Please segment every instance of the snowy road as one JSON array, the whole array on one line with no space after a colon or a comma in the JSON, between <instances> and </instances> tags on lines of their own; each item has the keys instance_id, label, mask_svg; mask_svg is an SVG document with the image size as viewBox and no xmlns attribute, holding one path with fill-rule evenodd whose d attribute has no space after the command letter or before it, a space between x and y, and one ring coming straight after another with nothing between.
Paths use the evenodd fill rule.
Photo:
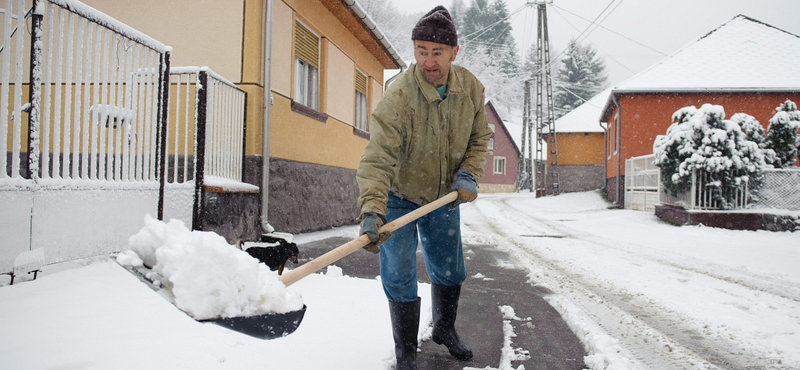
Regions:
<instances>
[{"instance_id":1,"label":"snowy road","mask_svg":"<svg viewBox=\"0 0 800 370\"><path fill-rule=\"evenodd\" d=\"M507 251L528 269L531 283L554 292L547 299L562 315L587 348L586 365L596 369L800 369L800 274L797 267L800 262L800 234L787 232L735 231L701 227L676 227L660 222L652 213L609 209L597 193L587 192L535 199L531 194L482 195L477 201L463 209L464 242L494 245Z\"/></svg>"}]
</instances>

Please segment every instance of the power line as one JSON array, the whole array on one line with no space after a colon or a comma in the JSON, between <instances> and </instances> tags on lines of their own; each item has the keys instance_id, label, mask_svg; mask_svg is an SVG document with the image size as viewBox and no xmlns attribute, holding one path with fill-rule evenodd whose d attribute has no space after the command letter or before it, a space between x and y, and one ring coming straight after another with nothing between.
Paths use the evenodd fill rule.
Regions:
<instances>
[{"instance_id":1,"label":"power line","mask_svg":"<svg viewBox=\"0 0 800 370\"><path fill-rule=\"evenodd\" d=\"M578 39L591 28L591 27L603 14L616 0L612 0L598 15L595 20L591 22L589 26L580 33L578 37L574 38L577 40ZM550 60L548 64L543 64L541 68L534 73L536 74L540 73L545 67L549 68L553 61L558 59L562 55L566 52L568 48L563 50L554 58Z\"/></svg>"},{"instance_id":2,"label":"power line","mask_svg":"<svg viewBox=\"0 0 800 370\"><path fill-rule=\"evenodd\" d=\"M624 0L619 0L621 1L617 2L613 9L612 9L606 13L605 14L602 19L594 24L595 27L584 36L583 39L588 39L588 36L592 33L610 16L619 6Z\"/></svg>"},{"instance_id":3,"label":"power line","mask_svg":"<svg viewBox=\"0 0 800 370\"><path fill-rule=\"evenodd\" d=\"M597 27L603 28L605 30L615 34L637 44L643 47L660 54L667 56L667 54L653 48L640 42L608 28L597 23ZM554 8L562 10L568 13L585 21L590 22L590 26L594 23L585 18L559 6L553 5ZM573 24L566 21L571 25ZM577 29L574 25L573 28Z\"/></svg>"},{"instance_id":4,"label":"power line","mask_svg":"<svg viewBox=\"0 0 800 370\"><path fill-rule=\"evenodd\" d=\"M611 1L590 24L584 31L575 38L576 40L580 39L582 35L588 31L595 23L600 17L604 13L609 9L608 8L617 0L611 0Z\"/></svg>"}]
</instances>

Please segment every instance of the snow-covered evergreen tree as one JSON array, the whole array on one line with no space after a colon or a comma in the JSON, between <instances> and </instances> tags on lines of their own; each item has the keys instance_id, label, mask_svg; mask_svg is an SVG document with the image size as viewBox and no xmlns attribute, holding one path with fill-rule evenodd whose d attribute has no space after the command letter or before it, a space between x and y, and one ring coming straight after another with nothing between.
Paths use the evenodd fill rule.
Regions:
<instances>
[{"instance_id":1,"label":"snow-covered evergreen tree","mask_svg":"<svg viewBox=\"0 0 800 370\"><path fill-rule=\"evenodd\" d=\"M496 0L491 3L487 0L471 0L470 6L464 11L463 22L463 29L459 30L459 41L461 48L455 63L464 66L477 76L480 81L484 84L486 100L491 100L499 111L503 109L507 112L522 106L522 84L520 80L520 71L518 58L509 18L509 14L504 0Z\"/></svg>"},{"instance_id":2,"label":"snow-covered evergreen tree","mask_svg":"<svg viewBox=\"0 0 800 370\"><path fill-rule=\"evenodd\" d=\"M556 79L558 83L554 85L554 102L556 109L556 118L562 116L590 99L604 89L607 79L605 72L605 62L597 56L597 52L590 44L582 45L572 39L562 57L560 66L556 73Z\"/></svg>"},{"instance_id":3,"label":"snow-covered evergreen tree","mask_svg":"<svg viewBox=\"0 0 800 370\"><path fill-rule=\"evenodd\" d=\"M775 152L771 149L767 148L767 143L766 132L760 122L754 117L745 113L737 113L731 116L731 121L739 125L747 140L751 141L757 144L759 148L761 148L765 157L765 161L767 165L772 165L775 160Z\"/></svg>"},{"instance_id":4,"label":"snow-covered evergreen tree","mask_svg":"<svg viewBox=\"0 0 800 370\"><path fill-rule=\"evenodd\" d=\"M666 135L658 138L654 145L655 164L661 169L662 182L666 189L674 195L688 191L691 186L693 170L700 170L709 174L713 197L723 209L731 208L738 188L747 182L750 196L755 198L760 185L761 174L767 166L763 152L756 142L747 139L747 135L734 120L725 120L724 108L717 105L705 104L699 109L693 106L680 109L673 114L673 123L668 129Z\"/></svg>"},{"instance_id":5,"label":"snow-covered evergreen tree","mask_svg":"<svg viewBox=\"0 0 800 370\"><path fill-rule=\"evenodd\" d=\"M474 44L481 44L485 46L496 36L493 33L494 29L486 27L493 23L493 15L490 9L488 0L471 0L470 4L464 12L463 19L463 28L458 30L459 34L459 41L461 45Z\"/></svg>"},{"instance_id":6,"label":"snow-covered evergreen tree","mask_svg":"<svg viewBox=\"0 0 800 370\"><path fill-rule=\"evenodd\" d=\"M457 31L458 31L460 35L464 27L464 19L466 8L463 0L453 0L450 7L448 9L450 13L456 27Z\"/></svg>"},{"instance_id":7,"label":"snow-covered evergreen tree","mask_svg":"<svg viewBox=\"0 0 800 370\"><path fill-rule=\"evenodd\" d=\"M503 73L497 62L496 58L486 53L484 46L478 45L472 47L471 52L460 52L456 59L455 63L464 67L473 73L484 86L485 101L493 101L495 108L509 112L513 109L521 107L522 103L522 83Z\"/></svg>"},{"instance_id":8,"label":"snow-covered evergreen tree","mask_svg":"<svg viewBox=\"0 0 800 370\"><path fill-rule=\"evenodd\" d=\"M800 136L798 136L798 130L800 130L800 111L797 110L797 105L793 102L788 100L776 108L776 113L769 121L770 123L767 130L766 146L775 151L775 160L773 164L776 168L784 168L794 166L798 158L800 147Z\"/></svg>"}]
</instances>

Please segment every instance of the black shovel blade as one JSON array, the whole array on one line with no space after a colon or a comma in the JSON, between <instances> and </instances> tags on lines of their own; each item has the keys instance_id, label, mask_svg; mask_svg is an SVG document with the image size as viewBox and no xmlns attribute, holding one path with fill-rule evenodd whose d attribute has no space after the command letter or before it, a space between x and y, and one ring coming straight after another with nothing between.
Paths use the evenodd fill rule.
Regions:
<instances>
[{"instance_id":1,"label":"black shovel blade","mask_svg":"<svg viewBox=\"0 0 800 370\"><path fill-rule=\"evenodd\" d=\"M272 339L281 338L289 335L295 331L301 323L305 313L307 306L303 305L302 309L283 313L273 313L244 317L235 317L204 320L202 322L210 322L253 337L261 339Z\"/></svg>"}]
</instances>

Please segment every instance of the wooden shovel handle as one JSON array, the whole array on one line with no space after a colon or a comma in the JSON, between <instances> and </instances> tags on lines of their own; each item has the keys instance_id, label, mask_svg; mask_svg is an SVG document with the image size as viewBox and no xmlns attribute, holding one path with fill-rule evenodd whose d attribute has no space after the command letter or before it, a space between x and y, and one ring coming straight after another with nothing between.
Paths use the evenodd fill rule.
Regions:
<instances>
[{"instance_id":1,"label":"wooden shovel handle","mask_svg":"<svg viewBox=\"0 0 800 370\"><path fill-rule=\"evenodd\" d=\"M368 236L365 234L348 242L294 269L286 272L279 278L287 287L301 279L321 269L362 248L370 243ZM389 223L386 224L379 229L379 233L389 231L393 231L441 207L455 201L459 195L454 191L435 201L418 208Z\"/></svg>"}]
</instances>

